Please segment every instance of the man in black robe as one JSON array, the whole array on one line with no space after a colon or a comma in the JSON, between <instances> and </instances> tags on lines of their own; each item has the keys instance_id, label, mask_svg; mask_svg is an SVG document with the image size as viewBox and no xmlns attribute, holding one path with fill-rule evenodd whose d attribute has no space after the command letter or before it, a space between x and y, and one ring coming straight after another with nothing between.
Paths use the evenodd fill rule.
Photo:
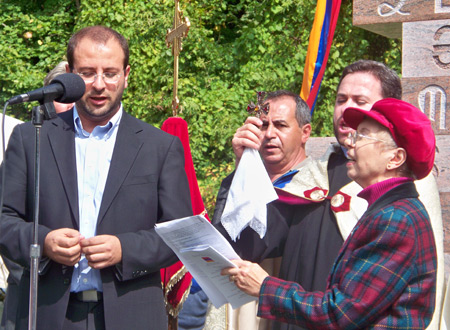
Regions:
<instances>
[{"instance_id":1,"label":"man in black robe","mask_svg":"<svg viewBox=\"0 0 450 330\"><path fill-rule=\"evenodd\" d=\"M278 179L291 170L296 171L307 160L305 148L306 142L310 135L311 127L310 122L311 118L309 106L297 94L284 90L268 93L265 101L269 106L269 114L261 114L261 118L249 117L244 126L238 129L234 139L243 140L252 147L259 150L266 169L272 182ZM201 291L197 291L188 297L179 316L179 329L202 329L204 320L203 314L206 314L206 295ZM219 199L219 203L224 203L220 207L221 214L225 205L226 196L232 176L224 180L221 190L225 195L223 200ZM236 158L236 162L240 161L244 148L238 143L234 143ZM256 315L256 309L249 313L248 317L255 319ZM241 329L250 330L250 326L240 324ZM255 245L259 245L259 236L255 236ZM216 222L221 221L219 217Z\"/></svg>"}]
</instances>

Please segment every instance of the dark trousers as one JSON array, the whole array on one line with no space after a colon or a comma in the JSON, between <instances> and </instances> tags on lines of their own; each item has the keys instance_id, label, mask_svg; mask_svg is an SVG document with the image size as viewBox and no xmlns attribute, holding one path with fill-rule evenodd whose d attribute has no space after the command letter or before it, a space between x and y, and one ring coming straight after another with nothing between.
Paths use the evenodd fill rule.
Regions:
<instances>
[{"instance_id":1,"label":"dark trousers","mask_svg":"<svg viewBox=\"0 0 450 330\"><path fill-rule=\"evenodd\" d=\"M104 314L103 301L93 302L83 302L76 299L71 296L66 314L66 317L64 322L63 329L68 330L96 330L105 329L105 323Z\"/></svg>"}]
</instances>

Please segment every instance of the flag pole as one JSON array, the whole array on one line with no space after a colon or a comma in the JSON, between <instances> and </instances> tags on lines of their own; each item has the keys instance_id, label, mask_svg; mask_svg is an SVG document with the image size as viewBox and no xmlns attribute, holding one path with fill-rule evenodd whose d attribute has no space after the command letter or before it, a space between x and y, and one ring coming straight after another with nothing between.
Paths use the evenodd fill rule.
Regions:
<instances>
[{"instance_id":1,"label":"flag pole","mask_svg":"<svg viewBox=\"0 0 450 330\"><path fill-rule=\"evenodd\" d=\"M178 108L179 107L178 90L178 71L179 55L182 49L182 38L186 37L190 27L190 23L187 17L182 18L182 12L180 11L179 4L178 0L175 0L174 18L173 25L172 29L168 29L166 37L166 43L168 47L172 46L172 54L174 57L174 68L173 91L172 110L174 118L177 114Z\"/></svg>"},{"instance_id":2,"label":"flag pole","mask_svg":"<svg viewBox=\"0 0 450 330\"><path fill-rule=\"evenodd\" d=\"M161 274L162 282L168 315L168 330L178 330L178 314L184 301L189 293L192 278L180 261L174 264L161 270ZM179 105L178 92L179 56L182 49L182 39L186 37L190 27L190 23L188 18L182 16L179 5L179 1L175 0L173 24L172 29L168 29L165 40L168 47L172 47L172 54L174 58L173 88L172 113L173 117L177 117ZM179 134L176 129L171 134L175 135ZM164 127L168 122L164 122L162 129L165 130ZM186 133L187 135L187 126Z\"/></svg>"}]
</instances>

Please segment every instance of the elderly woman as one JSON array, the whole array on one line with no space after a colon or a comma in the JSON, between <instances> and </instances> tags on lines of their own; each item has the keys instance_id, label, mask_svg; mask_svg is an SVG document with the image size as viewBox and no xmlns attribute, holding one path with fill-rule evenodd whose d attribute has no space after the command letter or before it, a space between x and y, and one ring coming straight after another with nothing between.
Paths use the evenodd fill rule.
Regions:
<instances>
[{"instance_id":1,"label":"elderly woman","mask_svg":"<svg viewBox=\"0 0 450 330\"><path fill-rule=\"evenodd\" d=\"M368 201L369 208L359 221L342 247L328 278L326 292L307 292L298 284L271 277L256 264L240 260L234 261L239 268L229 268L222 271L243 291L259 298L258 316L294 324L311 329L424 329L430 322L434 310L436 271L436 256L434 238L428 215L419 197L412 180L424 178L432 169L435 151L435 138L429 120L420 110L405 102L394 99L384 99L374 104L370 112L350 107L344 113L344 121L356 131L347 138L348 156L348 176L364 188L358 195Z\"/></svg>"}]
</instances>

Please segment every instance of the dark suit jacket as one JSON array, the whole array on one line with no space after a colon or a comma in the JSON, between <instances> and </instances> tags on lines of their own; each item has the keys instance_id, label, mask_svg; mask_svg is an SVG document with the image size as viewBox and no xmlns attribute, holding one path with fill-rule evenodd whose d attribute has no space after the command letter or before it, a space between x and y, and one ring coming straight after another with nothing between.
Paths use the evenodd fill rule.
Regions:
<instances>
[{"instance_id":1,"label":"dark suit jacket","mask_svg":"<svg viewBox=\"0 0 450 330\"><path fill-rule=\"evenodd\" d=\"M179 139L163 132L123 112L119 128L97 223L97 235L106 234L117 235L122 245L122 262L116 266L103 269L101 273L103 288L106 329L167 329L167 321L163 298L159 269L169 265L178 259L153 230L155 223L192 215L188 183L184 169L183 148ZM34 176L34 127L30 122L16 127L11 137L6 156L6 178L3 213L0 223L0 252L25 268L19 287L19 306L16 323L26 329L28 308L29 286L30 245L32 241ZM73 111L68 111L56 119L44 122L41 132L41 167L39 217L39 243L43 251L45 236L52 230L60 228L79 228L79 215L73 117ZM67 307L73 268L42 258L40 264L41 273L39 277L37 323L39 329L61 329Z\"/></svg>"}]
</instances>

